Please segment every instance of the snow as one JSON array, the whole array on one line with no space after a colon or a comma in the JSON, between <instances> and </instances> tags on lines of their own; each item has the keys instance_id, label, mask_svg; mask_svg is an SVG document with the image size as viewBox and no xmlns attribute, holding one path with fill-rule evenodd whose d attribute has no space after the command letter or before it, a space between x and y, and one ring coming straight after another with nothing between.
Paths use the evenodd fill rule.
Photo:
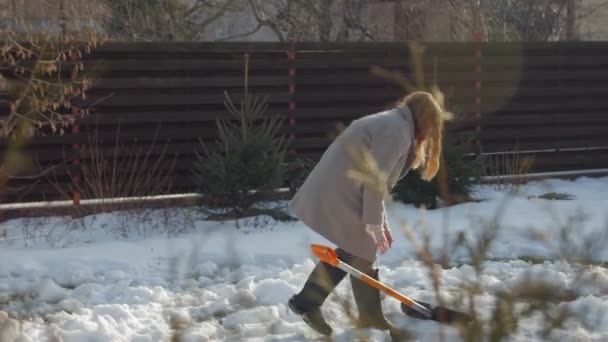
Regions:
<instances>
[{"instance_id":1,"label":"snow","mask_svg":"<svg viewBox=\"0 0 608 342\"><path fill-rule=\"evenodd\" d=\"M183 341L314 341L323 339L286 308L286 301L302 287L316 262L309 249L311 242L333 246L299 222L279 223L261 227L258 220L241 220L239 224L204 221L196 210L172 208L128 213L108 213L77 219L62 217L11 220L0 224L0 341L168 341L173 334L180 334ZM568 319L549 339L599 341L608 340L608 280L606 238L608 228L608 178L580 178L574 181L552 179L528 183L515 194L488 185L478 186L476 194L480 201L427 211L396 203L387 207L395 241L393 247L378 259L381 281L415 299L437 303L429 271L417 257L414 243L407 238L404 229L410 229L419 243L427 235L431 254L438 258L445 249L449 250L448 264L440 271L441 295L446 302L457 307L463 289L477 279L482 288L475 301L482 319L490 319L498 295L508 293L519 297L518 285L531 280L541 281L559 300L552 302L553 308L566 308L580 319ZM334 341L349 341L363 335L378 341L388 336L385 332L353 329L340 299L352 305L351 312L356 314L348 278L335 289L323 307L325 316L334 328ZM420 341L438 340L440 331L447 341L461 341L457 328L440 326L433 322L416 320L403 315L396 300L383 296L383 307L388 319L410 331ZM478 275L470 254L464 246L454 243L462 236L470 246L477 244L488 227L497 227L495 241L490 244ZM540 317L536 315L522 319L512 341L542 341ZM571 200L550 200L539 197L550 192L570 194ZM573 260L583 257L596 263L582 268Z\"/></svg>"}]
</instances>

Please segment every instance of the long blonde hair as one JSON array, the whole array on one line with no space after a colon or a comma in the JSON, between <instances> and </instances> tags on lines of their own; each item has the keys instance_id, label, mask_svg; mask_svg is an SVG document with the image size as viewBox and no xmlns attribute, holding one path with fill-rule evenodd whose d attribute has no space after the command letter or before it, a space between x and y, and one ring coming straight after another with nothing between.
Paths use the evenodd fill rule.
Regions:
<instances>
[{"instance_id":1,"label":"long blonde hair","mask_svg":"<svg viewBox=\"0 0 608 342\"><path fill-rule=\"evenodd\" d=\"M414 119L416 136L420 136L425 138L416 146L416 155L412 165L413 170L421 168L421 177L425 180L430 181L435 177L439 170L442 150L443 130L443 122L447 115L443 108L443 97L436 99L431 93L422 91L414 91L397 102L397 106L401 106L406 105L410 110Z\"/></svg>"}]
</instances>

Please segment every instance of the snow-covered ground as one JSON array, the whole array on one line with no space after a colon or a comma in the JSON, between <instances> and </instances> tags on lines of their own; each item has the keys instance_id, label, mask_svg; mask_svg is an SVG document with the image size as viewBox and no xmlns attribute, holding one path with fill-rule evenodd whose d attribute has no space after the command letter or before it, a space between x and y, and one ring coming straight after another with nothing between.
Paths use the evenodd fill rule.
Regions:
<instances>
[{"instance_id":1,"label":"snow-covered ground","mask_svg":"<svg viewBox=\"0 0 608 342\"><path fill-rule=\"evenodd\" d=\"M285 304L291 295L300 289L316 261L309 251L310 242L333 246L298 222L260 226L256 220L242 221L238 230L234 223L209 222L197 219L193 210L174 209L135 214L102 214L74 221L67 218L19 219L0 224L0 341L169 341L173 333L180 331L184 341L301 341L321 339L298 318L287 310ZM439 256L447 247L451 263L441 271L442 294L447 299L454 298L462 287L476 279L470 255L464 247L455 247L453 243L460 235L473 245L487 228L498 227L496 239L487 252L479 280L483 290L476 299L481 316L487 319L494 308L495 294L513 288L527 279L544 280L562 299L553 306L567 308L582 319L572 319L548 337L540 336L541 320L538 314L522 321L512 339L516 341L566 340L573 341L608 341L608 289L608 271L600 264L608 260L605 236L608 232L608 178L584 178L574 181L554 180L530 183L513 196L489 186L479 187L476 195L481 201L433 211L424 211L400 204L389 206L389 215L396 241L390 251L378 258L381 280L412 298L431 302L435 300L427 270L417 258L413 244L399 231L408 226L419 240L428 234L432 255ZM337 298L353 303L349 280L344 280L322 308L338 341L352 341L357 332L350 327L347 315ZM436 323L408 318L401 314L397 300L384 296L383 305L387 316L395 323L407 329L421 341L438 341L440 328ZM600 265L585 268L584 275L579 267L562 259L582 251ZM444 327L442 331L446 340L461 341L456 328ZM538 197L551 192L570 194L571 199L553 200ZM382 332L366 331L379 341L385 336Z\"/></svg>"}]
</instances>

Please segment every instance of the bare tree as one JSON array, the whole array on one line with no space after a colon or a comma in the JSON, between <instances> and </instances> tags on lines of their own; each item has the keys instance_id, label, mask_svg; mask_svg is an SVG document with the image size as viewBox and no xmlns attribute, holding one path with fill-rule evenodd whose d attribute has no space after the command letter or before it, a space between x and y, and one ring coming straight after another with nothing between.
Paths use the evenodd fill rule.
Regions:
<instances>
[{"instance_id":1,"label":"bare tree","mask_svg":"<svg viewBox=\"0 0 608 342\"><path fill-rule=\"evenodd\" d=\"M579 36L576 38L584 39L586 35L595 35L600 32L606 32L605 27L606 17L608 14L608 0L591 0L593 1L588 1L585 7L580 6L576 10L576 19L575 28ZM596 38L606 39L606 34L604 33Z\"/></svg>"},{"instance_id":2,"label":"bare tree","mask_svg":"<svg viewBox=\"0 0 608 342\"><path fill-rule=\"evenodd\" d=\"M488 34L495 36L497 40L510 40L539 41L558 40L562 35L565 24L565 20L567 5L571 0L521 0L503 1L493 0L489 4L490 15L492 19L487 24Z\"/></svg>"},{"instance_id":3,"label":"bare tree","mask_svg":"<svg viewBox=\"0 0 608 342\"><path fill-rule=\"evenodd\" d=\"M576 12L577 8L576 4L576 0L566 0L566 38L569 40L574 40L578 36L576 31Z\"/></svg>"},{"instance_id":4,"label":"bare tree","mask_svg":"<svg viewBox=\"0 0 608 342\"><path fill-rule=\"evenodd\" d=\"M103 0L109 11L109 15L103 23L103 27L111 39L117 39L131 41L153 41L158 40L181 41L195 41L204 39L206 27L221 19L223 15L235 8L236 0L194 0L190 1L170 0Z\"/></svg>"},{"instance_id":5,"label":"bare tree","mask_svg":"<svg viewBox=\"0 0 608 342\"><path fill-rule=\"evenodd\" d=\"M581 24L587 17L608 4L608 1L599 1L596 6L581 11L580 0L446 0L453 21L452 38L456 40L465 40L469 38L475 22L475 10L478 5L480 13L480 27L488 41L530 41L573 40L581 38L579 32Z\"/></svg>"},{"instance_id":6,"label":"bare tree","mask_svg":"<svg viewBox=\"0 0 608 342\"><path fill-rule=\"evenodd\" d=\"M279 41L295 40L304 41L326 41L365 40L374 40L374 35L366 24L362 14L365 6L368 2L364 0L248 0L249 9L256 19L257 25L252 32L256 32L263 27L268 27L273 31Z\"/></svg>"},{"instance_id":7,"label":"bare tree","mask_svg":"<svg viewBox=\"0 0 608 342\"><path fill-rule=\"evenodd\" d=\"M25 150L26 144L35 134L63 134L80 118L88 114L88 107L73 104L79 98L85 99L85 93L92 82L84 71L82 57L101 43L95 37L64 37L60 38L53 34L46 33L28 34L27 39L20 34L9 30L2 30L0 36L0 121L0 136L8 145L3 152L3 159L0 164L0 194L9 189L8 182L15 179L30 179L37 180L60 165L54 165L46 168L36 175L23 175L33 167L31 158ZM12 189L20 194L22 189Z\"/></svg>"},{"instance_id":8,"label":"bare tree","mask_svg":"<svg viewBox=\"0 0 608 342\"><path fill-rule=\"evenodd\" d=\"M5 6L0 5L0 9L6 14L0 21L0 28L5 29L9 29L14 32L48 32L68 34L73 34L77 32L93 31L94 30L99 32L99 19L106 14L104 6L99 1L78 0L9 0Z\"/></svg>"},{"instance_id":9,"label":"bare tree","mask_svg":"<svg viewBox=\"0 0 608 342\"><path fill-rule=\"evenodd\" d=\"M423 35L426 25L426 14L431 5L431 1L412 3L414 2L403 0L395 0L394 21L394 36L395 40L404 41L419 40Z\"/></svg>"}]
</instances>

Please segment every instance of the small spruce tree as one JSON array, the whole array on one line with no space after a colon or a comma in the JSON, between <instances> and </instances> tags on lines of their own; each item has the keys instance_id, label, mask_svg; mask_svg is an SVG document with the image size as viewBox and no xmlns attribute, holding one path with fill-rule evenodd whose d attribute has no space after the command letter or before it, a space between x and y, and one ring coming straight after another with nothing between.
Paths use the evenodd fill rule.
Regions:
<instances>
[{"instance_id":1,"label":"small spruce tree","mask_svg":"<svg viewBox=\"0 0 608 342\"><path fill-rule=\"evenodd\" d=\"M213 149L201 141L202 154L196 153L198 159L195 164L194 174L198 185L198 190L206 200L206 204L215 209L223 209L225 213L212 217L223 219L241 218L251 216L268 215L278 219L289 219L288 215L277 209L263 209L256 205L265 199L262 195L271 193L282 185L286 171L284 163L287 145L285 137L280 134L284 118L277 116L269 117L265 115L268 107L267 98L253 95L248 91L248 55L245 55L245 81L243 98L239 105L235 105L229 95L225 93L225 105L231 117L217 120L218 139Z\"/></svg>"},{"instance_id":2,"label":"small spruce tree","mask_svg":"<svg viewBox=\"0 0 608 342\"><path fill-rule=\"evenodd\" d=\"M482 168L480 162L474 159L470 160L465 159L464 157L468 151L467 136L458 137L446 131L443 142L443 155L444 165L441 166L446 168L449 194L454 203L459 203L471 200L471 194L473 186L478 182L481 175ZM418 172L414 170L398 182L393 190L394 198L402 202L414 204L416 206L423 206L429 209L434 209L439 207L439 200L441 196L438 176L431 182L424 181L420 176Z\"/></svg>"}]
</instances>

